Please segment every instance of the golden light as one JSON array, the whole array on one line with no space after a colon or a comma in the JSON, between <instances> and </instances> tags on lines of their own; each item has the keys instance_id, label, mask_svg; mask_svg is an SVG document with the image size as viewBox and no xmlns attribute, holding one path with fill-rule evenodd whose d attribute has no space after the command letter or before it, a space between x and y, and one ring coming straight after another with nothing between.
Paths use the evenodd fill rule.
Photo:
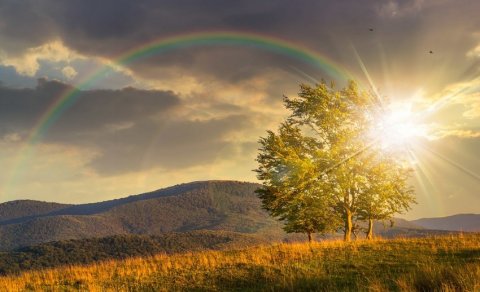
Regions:
<instances>
[{"instance_id":1,"label":"golden light","mask_svg":"<svg viewBox=\"0 0 480 292\"><path fill-rule=\"evenodd\" d=\"M391 149L392 148L404 148L414 142L417 137L426 136L426 126L419 123L418 116L413 112L411 103L406 103L400 104L396 104L391 104L384 113L382 113L378 119L377 126L375 130L375 140L379 140L379 147Z\"/></svg>"}]
</instances>

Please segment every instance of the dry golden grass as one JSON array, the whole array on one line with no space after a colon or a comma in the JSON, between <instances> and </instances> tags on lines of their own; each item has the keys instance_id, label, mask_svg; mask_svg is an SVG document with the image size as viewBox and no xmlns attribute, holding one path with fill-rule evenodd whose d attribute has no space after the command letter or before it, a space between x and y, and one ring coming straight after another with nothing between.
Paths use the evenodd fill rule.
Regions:
<instances>
[{"instance_id":1,"label":"dry golden grass","mask_svg":"<svg viewBox=\"0 0 480 292\"><path fill-rule=\"evenodd\" d=\"M186 290L209 291L247 290L288 291L330 291L334 290L367 291L480 291L480 234L463 234L463 235L426 238L365 241L346 243L339 241L331 241L309 244L305 243L281 244L254 247L241 250L219 251L209 251L171 255L161 255L145 258L135 258L102 262L85 266L73 266L37 271L26 272L17 276L0 277L0 291L68 291L72 290L89 291L165 291Z\"/></svg>"}]
</instances>

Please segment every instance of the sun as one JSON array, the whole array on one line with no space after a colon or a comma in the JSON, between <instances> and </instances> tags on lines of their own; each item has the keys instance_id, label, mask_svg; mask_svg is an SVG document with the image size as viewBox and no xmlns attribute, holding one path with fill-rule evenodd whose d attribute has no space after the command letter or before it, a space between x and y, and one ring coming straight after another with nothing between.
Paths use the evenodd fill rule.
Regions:
<instances>
[{"instance_id":1,"label":"sun","mask_svg":"<svg viewBox=\"0 0 480 292\"><path fill-rule=\"evenodd\" d=\"M414 143L417 138L422 136L426 136L426 129L424 125L420 124L418 117L418 114L412 111L412 103L397 103L396 104L392 104L377 118L376 125L374 132L374 141L378 141L378 144L381 148L390 150L395 149L403 149Z\"/></svg>"}]
</instances>

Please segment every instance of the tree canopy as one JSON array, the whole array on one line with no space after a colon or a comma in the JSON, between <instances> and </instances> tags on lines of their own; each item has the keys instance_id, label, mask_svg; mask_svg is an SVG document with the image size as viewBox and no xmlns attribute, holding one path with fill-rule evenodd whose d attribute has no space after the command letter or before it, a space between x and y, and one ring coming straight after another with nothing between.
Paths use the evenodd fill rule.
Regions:
<instances>
[{"instance_id":1,"label":"tree canopy","mask_svg":"<svg viewBox=\"0 0 480 292\"><path fill-rule=\"evenodd\" d=\"M371 133L375 128L376 118L383 105L372 95L359 90L356 83L352 81L343 89L337 90L333 84L329 86L323 82L314 87L302 84L297 98L284 97L284 105L291 113L279 127L278 132L268 131L266 137L260 138L260 147L257 159L259 165L256 170L258 178L263 182L263 187L257 191L264 207L272 215L283 221L287 232L300 232L307 233L310 239L312 233L325 233L343 229L345 240L349 241L355 220L369 221L391 219L394 214L406 210L414 200L412 190L407 183L410 171L400 158L393 158L377 147ZM368 234L371 239L373 225L369 225Z\"/></svg>"}]
</instances>

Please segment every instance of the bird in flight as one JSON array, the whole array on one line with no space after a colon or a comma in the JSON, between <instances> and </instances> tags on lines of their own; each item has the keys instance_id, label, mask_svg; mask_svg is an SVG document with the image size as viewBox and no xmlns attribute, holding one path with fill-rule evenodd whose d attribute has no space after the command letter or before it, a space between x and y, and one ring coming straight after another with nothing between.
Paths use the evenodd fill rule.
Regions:
<instances>
[{"instance_id":1,"label":"bird in flight","mask_svg":"<svg viewBox=\"0 0 480 292\"><path fill-rule=\"evenodd\" d=\"M369 28L369 32L370 30L371 32L375 30L373 28Z\"/></svg>"},{"instance_id":2,"label":"bird in flight","mask_svg":"<svg viewBox=\"0 0 480 292\"><path fill-rule=\"evenodd\" d=\"M431 54L433 54L433 51L431 50L428 52Z\"/></svg>"}]
</instances>

